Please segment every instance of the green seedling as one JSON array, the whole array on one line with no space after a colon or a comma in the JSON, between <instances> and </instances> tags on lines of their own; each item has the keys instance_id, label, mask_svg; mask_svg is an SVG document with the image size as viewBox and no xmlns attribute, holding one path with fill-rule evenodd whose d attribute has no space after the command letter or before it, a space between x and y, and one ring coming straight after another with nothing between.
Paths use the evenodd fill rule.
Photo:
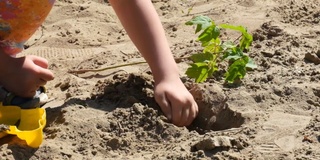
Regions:
<instances>
[{"instance_id":1,"label":"green seedling","mask_svg":"<svg viewBox=\"0 0 320 160\"><path fill-rule=\"evenodd\" d=\"M236 26L225 24L216 25L212 19L207 16L198 16L185 23L187 25L196 25L195 34L200 33L197 39L200 42L203 49L201 53L195 53L190 57L193 63L191 63L189 68L187 69L186 74L189 78L193 78L198 83L203 82L213 75L217 71L219 70L219 64L224 62L229 65L224 75L225 81L228 83L233 83L238 80L242 79L246 74L247 68L253 69L257 67L253 62L251 58L245 55L244 51L248 51L253 39L252 35L247 32L247 29L242 26ZM220 38L220 34L222 29L229 30L233 30L238 32L242 35L234 41L222 41Z\"/></svg>"}]
</instances>

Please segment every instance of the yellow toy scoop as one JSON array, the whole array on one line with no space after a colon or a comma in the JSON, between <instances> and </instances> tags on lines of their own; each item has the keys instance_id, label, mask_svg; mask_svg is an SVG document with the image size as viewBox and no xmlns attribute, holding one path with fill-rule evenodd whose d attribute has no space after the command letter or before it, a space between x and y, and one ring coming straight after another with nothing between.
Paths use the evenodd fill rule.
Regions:
<instances>
[{"instance_id":1,"label":"yellow toy scoop","mask_svg":"<svg viewBox=\"0 0 320 160\"><path fill-rule=\"evenodd\" d=\"M27 145L34 148L38 148L41 144L43 140L43 129L46 124L46 114L45 109L41 108L27 109L21 109L20 107L16 106L2 106L2 103L0 103L0 124L8 125L9 126L9 130L3 131L2 133L0 132L0 138L2 137L1 136L5 136L7 134L17 135L17 137L21 139L26 141Z\"/></svg>"}]
</instances>

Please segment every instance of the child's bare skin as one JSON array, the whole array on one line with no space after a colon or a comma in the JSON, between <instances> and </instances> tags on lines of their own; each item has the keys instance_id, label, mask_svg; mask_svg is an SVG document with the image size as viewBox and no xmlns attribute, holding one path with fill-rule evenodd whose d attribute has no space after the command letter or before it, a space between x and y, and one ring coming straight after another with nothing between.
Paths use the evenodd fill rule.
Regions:
<instances>
[{"instance_id":1,"label":"child's bare skin","mask_svg":"<svg viewBox=\"0 0 320 160\"><path fill-rule=\"evenodd\" d=\"M0 52L0 85L5 87L9 91L19 96L24 97L33 97L37 89L41 86L45 85L47 81L53 80L54 77L52 72L48 68L48 63L46 59L40 57L34 56L28 56L19 58L15 58L8 55Z\"/></svg>"},{"instance_id":2,"label":"child's bare skin","mask_svg":"<svg viewBox=\"0 0 320 160\"><path fill-rule=\"evenodd\" d=\"M167 41L163 27L151 1L141 0L109 0L123 25L131 39L148 63L152 71L155 82L155 99L167 117L171 119L174 124L178 126L186 126L190 124L196 116L198 112L198 107L193 97L180 80L178 69L171 52Z\"/></svg>"},{"instance_id":3,"label":"child's bare skin","mask_svg":"<svg viewBox=\"0 0 320 160\"><path fill-rule=\"evenodd\" d=\"M150 0L109 0L116 13L131 39L148 63L152 71L155 83L155 98L157 102L166 116L171 119L172 123L178 126L189 126L198 113L198 107L193 97L183 84L179 77L179 71L171 52L162 26L160 20L152 3ZM0 85L4 86L9 91L23 97L32 97L38 87L53 79L53 75L51 71L47 69L48 63L46 60L35 56L29 56L21 58L14 58L5 54L0 51Z\"/></svg>"}]
</instances>

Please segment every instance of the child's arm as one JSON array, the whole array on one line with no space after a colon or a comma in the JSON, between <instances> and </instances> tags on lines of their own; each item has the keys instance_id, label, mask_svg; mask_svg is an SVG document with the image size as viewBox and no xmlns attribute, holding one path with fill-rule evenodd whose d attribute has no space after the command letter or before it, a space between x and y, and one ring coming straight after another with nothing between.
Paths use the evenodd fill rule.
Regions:
<instances>
[{"instance_id":1,"label":"child's arm","mask_svg":"<svg viewBox=\"0 0 320 160\"><path fill-rule=\"evenodd\" d=\"M129 36L148 63L152 71L155 82L155 98L165 115L177 126L188 126L194 119L198 112L198 107L192 96L181 81L179 77L179 72L169 47L162 25L151 0L109 0Z\"/></svg>"}]
</instances>

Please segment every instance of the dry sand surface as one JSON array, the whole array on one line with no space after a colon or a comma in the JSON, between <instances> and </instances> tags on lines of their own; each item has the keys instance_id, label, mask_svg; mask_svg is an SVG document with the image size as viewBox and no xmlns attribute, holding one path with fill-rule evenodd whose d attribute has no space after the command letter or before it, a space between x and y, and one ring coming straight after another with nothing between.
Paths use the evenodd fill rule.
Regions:
<instances>
[{"instance_id":1,"label":"dry sand surface","mask_svg":"<svg viewBox=\"0 0 320 160\"><path fill-rule=\"evenodd\" d=\"M131 159L302 159L320 159L320 47L320 0L314 0L189 0L153 0L165 28L170 45L175 57L188 56L201 48L194 33L194 28L183 24L196 15L208 15L218 24L225 23L245 26L254 37L252 48L248 53L259 67L248 73L240 86L225 86L222 79L217 75L199 85L197 90L193 93L201 109L199 116L192 126L180 128L168 123L153 98L153 80L148 66L143 64L107 70L95 73L90 72L83 74L70 74L67 70L88 69L96 69L121 64L143 61L143 59L124 31L111 7L105 0L57 0L55 6L44 24L28 42L24 54L34 54L47 58L50 62L50 68L55 74L56 78L47 84L48 94L52 101L45 105L47 113L47 125L44 131L44 142L38 149L27 148L23 142L14 136L8 136L0 140L0 159L32 159L51 160L70 159L74 160ZM189 88L193 84L184 74L188 65L188 60L178 61L181 72L181 77Z\"/></svg>"}]
</instances>

